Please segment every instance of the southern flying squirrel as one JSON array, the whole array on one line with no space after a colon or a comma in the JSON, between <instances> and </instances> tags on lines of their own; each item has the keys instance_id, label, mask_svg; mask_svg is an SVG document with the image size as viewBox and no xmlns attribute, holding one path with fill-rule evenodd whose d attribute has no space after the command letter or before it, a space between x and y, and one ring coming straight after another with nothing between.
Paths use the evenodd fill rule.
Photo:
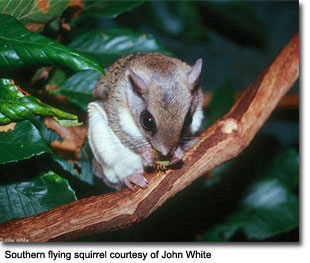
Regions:
<instances>
[{"instance_id":1,"label":"southern flying squirrel","mask_svg":"<svg viewBox=\"0 0 310 263\"><path fill-rule=\"evenodd\" d=\"M132 189L132 183L142 187L147 187L148 181L143 175L145 168L154 167L159 156L154 154L154 150L173 164L180 162L183 156L185 147L200 128L203 117L202 105L203 101L203 96L201 88L198 84L198 80L202 65L202 59L198 59L192 67L176 58L169 57L159 53L142 53L128 55L119 59L107 69L106 75L101 76L93 93L94 101L88 105L89 123L88 138L94 156L93 163L93 171L95 175L101 178L111 187L120 189L126 186Z\"/></svg>"}]
</instances>

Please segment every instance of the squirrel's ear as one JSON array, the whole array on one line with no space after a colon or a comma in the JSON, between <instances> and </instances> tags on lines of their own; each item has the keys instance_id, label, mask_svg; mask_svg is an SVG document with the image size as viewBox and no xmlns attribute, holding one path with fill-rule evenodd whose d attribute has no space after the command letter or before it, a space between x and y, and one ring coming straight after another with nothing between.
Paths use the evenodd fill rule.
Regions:
<instances>
[{"instance_id":1,"label":"squirrel's ear","mask_svg":"<svg viewBox=\"0 0 310 263\"><path fill-rule=\"evenodd\" d=\"M142 93L147 90L147 80L144 75L143 75L140 73L133 70L132 68L128 67L127 69L129 78L133 85L133 87L137 92Z\"/></svg>"},{"instance_id":2,"label":"squirrel's ear","mask_svg":"<svg viewBox=\"0 0 310 263\"><path fill-rule=\"evenodd\" d=\"M198 59L192 67L192 68L187 74L187 81L191 89L197 84L199 76L201 72L202 64L202 58Z\"/></svg>"}]
</instances>

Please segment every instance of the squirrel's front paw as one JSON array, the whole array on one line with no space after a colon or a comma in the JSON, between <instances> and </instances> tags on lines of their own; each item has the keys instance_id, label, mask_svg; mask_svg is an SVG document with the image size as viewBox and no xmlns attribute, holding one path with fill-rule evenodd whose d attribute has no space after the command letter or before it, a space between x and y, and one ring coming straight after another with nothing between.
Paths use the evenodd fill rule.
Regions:
<instances>
[{"instance_id":1,"label":"squirrel's front paw","mask_svg":"<svg viewBox=\"0 0 310 263\"><path fill-rule=\"evenodd\" d=\"M171 160L171 164L175 164L180 162L182 159L184 155L184 153L181 147L179 146L174 152L172 157Z\"/></svg>"}]
</instances>

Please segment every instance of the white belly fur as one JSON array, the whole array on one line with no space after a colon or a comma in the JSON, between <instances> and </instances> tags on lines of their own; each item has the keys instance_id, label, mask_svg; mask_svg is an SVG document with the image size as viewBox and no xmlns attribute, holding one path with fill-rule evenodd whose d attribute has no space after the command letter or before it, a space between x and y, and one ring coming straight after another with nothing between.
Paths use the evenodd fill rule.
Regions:
<instances>
[{"instance_id":1,"label":"white belly fur","mask_svg":"<svg viewBox=\"0 0 310 263\"><path fill-rule=\"evenodd\" d=\"M88 135L89 143L95 158L102 168L107 180L113 183L118 183L123 182L126 177L142 170L143 168L141 156L133 152L124 146L109 126L106 114L102 106L97 102L93 102L88 105L89 121Z\"/></svg>"}]
</instances>

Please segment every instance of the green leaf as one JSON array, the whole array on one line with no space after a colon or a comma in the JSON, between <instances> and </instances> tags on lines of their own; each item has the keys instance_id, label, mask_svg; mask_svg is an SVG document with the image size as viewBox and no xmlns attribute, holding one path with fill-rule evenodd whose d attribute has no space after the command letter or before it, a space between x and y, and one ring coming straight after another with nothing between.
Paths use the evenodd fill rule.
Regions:
<instances>
[{"instance_id":1,"label":"green leaf","mask_svg":"<svg viewBox=\"0 0 310 263\"><path fill-rule=\"evenodd\" d=\"M248 240L254 239L259 240L270 238L276 235L290 231L298 226L299 218L299 203L298 198L283 185L279 180L272 178L267 178L254 184L248 193L244 201L242 208L230 216L226 222L215 226L205 233L201 241L216 242L223 242L228 241L235 236L239 232L243 233Z\"/></svg>"},{"instance_id":2,"label":"green leaf","mask_svg":"<svg viewBox=\"0 0 310 263\"><path fill-rule=\"evenodd\" d=\"M99 64L94 60L58 43L39 34L33 33L24 28L24 26L14 18L12 16L0 14L0 25L1 29L0 34L0 70L12 70L18 67L29 65L39 65L62 64L76 71L91 69L95 70L103 74L103 70Z\"/></svg>"},{"instance_id":3,"label":"green leaf","mask_svg":"<svg viewBox=\"0 0 310 263\"><path fill-rule=\"evenodd\" d=\"M145 2L145 0L127 1L91 1L89 0L85 2L85 6L83 15L88 16L95 17L110 18L114 18L123 13L131 10Z\"/></svg>"},{"instance_id":4,"label":"green leaf","mask_svg":"<svg viewBox=\"0 0 310 263\"><path fill-rule=\"evenodd\" d=\"M129 29L123 28L108 28L106 29L95 29L82 34L71 42L69 46L70 47L90 56L97 59L104 67L108 67L110 65L118 58L127 54L133 53L144 52L160 52L171 56L171 53L156 41L152 35L146 34L137 33Z\"/></svg>"},{"instance_id":5,"label":"green leaf","mask_svg":"<svg viewBox=\"0 0 310 263\"><path fill-rule=\"evenodd\" d=\"M12 80L6 79L0 79L0 124L5 124L13 121L17 121L21 120L28 119L36 115L48 116L53 117L57 117L65 119L76 120L77 116L65 112L41 102L40 100L27 94L20 89Z\"/></svg>"},{"instance_id":6,"label":"green leaf","mask_svg":"<svg viewBox=\"0 0 310 263\"><path fill-rule=\"evenodd\" d=\"M172 1L148 1L150 12L146 19L151 23L151 26L157 28L170 36L180 36L181 39L187 38L193 40L196 38L201 38L208 39L208 29L204 27L201 21L202 20L197 5L194 1L179 1L176 3Z\"/></svg>"},{"instance_id":7,"label":"green leaf","mask_svg":"<svg viewBox=\"0 0 310 263\"><path fill-rule=\"evenodd\" d=\"M14 0L0 0L0 13L9 15L13 16L22 23L35 30L31 30L36 31L35 29L39 29L45 25L48 22L60 16L67 7L70 0L40 0L42 1L34 0L29 0L25 1L25 0L20 1Z\"/></svg>"},{"instance_id":8,"label":"green leaf","mask_svg":"<svg viewBox=\"0 0 310 263\"><path fill-rule=\"evenodd\" d=\"M80 107L86 111L88 103L90 103L92 99L92 92L96 85L100 74L94 71L88 70L87 71L79 72L74 75L67 80L62 86L51 91L51 95L61 95L67 97L70 102Z\"/></svg>"},{"instance_id":9,"label":"green leaf","mask_svg":"<svg viewBox=\"0 0 310 263\"><path fill-rule=\"evenodd\" d=\"M5 185L0 185L0 223L7 221L14 218L21 218L30 216L42 212L69 202L77 200L74 190L70 186L67 180L63 178L51 171L29 180L21 182Z\"/></svg>"},{"instance_id":10,"label":"green leaf","mask_svg":"<svg viewBox=\"0 0 310 263\"><path fill-rule=\"evenodd\" d=\"M234 83L232 79L229 79L225 81L225 82L220 88L216 89L212 96L210 104L208 108L209 113L208 114L206 119L207 119L208 126L221 117L228 111L233 104L235 100L234 95L235 87Z\"/></svg>"},{"instance_id":11,"label":"green leaf","mask_svg":"<svg viewBox=\"0 0 310 263\"><path fill-rule=\"evenodd\" d=\"M55 154L51 155L52 159L61 166L64 171L66 171L82 182L85 182L92 185L94 184L94 177L92 171L92 153L88 143L88 141L86 137L84 143L82 146L79 153L80 155L80 159L74 162L67 160ZM47 128L43 122L40 117L35 117L33 121L37 128L40 132L45 141L49 144L55 140L62 141L62 140L58 134L52 130Z\"/></svg>"},{"instance_id":12,"label":"green leaf","mask_svg":"<svg viewBox=\"0 0 310 263\"><path fill-rule=\"evenodd\" d=\"M54 131L47 128L42 117L39 116L32 118L32 120L31 120L33 124L37 128L45 142L48 144L49 144L54 141L57 140L61 142L63 141L61 137L55 132Z\"/></svg>"},{"instance_id":13,"label":"green leaf","mask_svg":"<svg viewBox=\"0 0 310 263\"><path fill-rule=\"evenodd\" d=\"M249 190L243 204L249 216L243 227L243 230L249 239L265 239L290 230L298 226L299 218L299 202L297 196L292 193L280 180L273 178L267 178L260 181L253 185Z\"/></svg>"},{"instance_id":14,"label":"green leaf","mask_svg":"<svg viewBox=\"0 0 310 263\"><path fill-rule=\"evenodd\" d=\"M62 127L73 127L80 126L84 123L82 122L78 122L78 120L63 120L56 118L58 117L53 117L54 120Z\"/></svg>"},{"instance_id":15,"label":"green leaf","mask_svg":"<svg viewBox=\"0 0 310 263\"><path fill-rule=\"evenodd\" d=\"M92 158L91 160L92 154L90 148L86 139L80 151L80 158L76 163L70 162L67 160L58 156L59 155L52 155L53 160L59 164L64 170L68 172L80 181L85 182L91 185L94 185L94 176L92 172Z\"/></svg>"},{"instance_id":16,"label":"green leaf","mask_svg":"<svg viewBox=\"0 0 310 263\"><path fill-rule=\"evenodd\" d=\"M294 190L298 187L299 183L299 156L298 152L294 149L289 149L278 154L269 170L268 176L269 175L275 177L281 180L281 182L285 184L289 189Z\"/></svg>"},{"instance_id":17,"label":"green leaf","mask_svg":"<svg viewBox=\"0 0 310 263\"><path fill-rule=\"evenodd\" d=\"M298 196L291 190L297 186L299 170L298 155L295 150L291 149L278 154L269 168L262 176L248 187L243 199L241 201L238 209L227 218L226 222L222 223L210 228L203 236L200 240L203 241L218 242L228 241L234 237L237 233L241 233L249 240L262 240L273 237L279 234L285 233L299 226L299 203Z\"/></svg>"},{"instance_id":18,"label":"green leaf","mask_svg":"<svg viewBox=\"0 0 310 263\"><path fill-rule=\"evenodd\" d=\"M24 121L17 123L13 130L9 130L5 132L0 132L0 164L17 161L29 158L35 155L39 155L43 153L51 153L51 150L41 136L40 132L37 129L30 121Z\"/></svg>"}]
</instances>

